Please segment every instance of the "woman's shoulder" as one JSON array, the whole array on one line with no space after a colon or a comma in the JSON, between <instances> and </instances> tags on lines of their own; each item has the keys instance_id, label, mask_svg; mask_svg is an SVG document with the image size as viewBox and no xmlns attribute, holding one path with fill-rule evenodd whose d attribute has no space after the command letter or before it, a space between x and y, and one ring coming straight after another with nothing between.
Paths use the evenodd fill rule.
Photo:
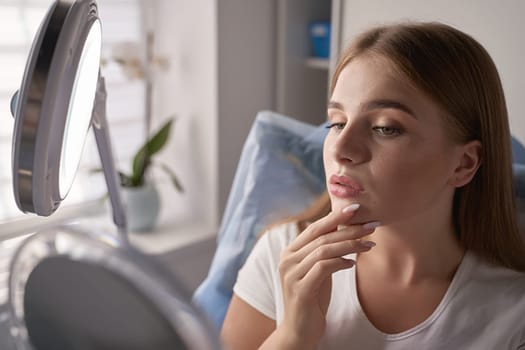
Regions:
<instances>
[{"instance_id":1,"label":"woman's shoulder","mask_svg":"<svg viewBox=\"0 0 525 350\"><path fill-rule=\"evenodd\" d=\"M525 295L525 272L519 271L502 266L495 265L488 262L472 253L470 253L470 258L474 264L473 273L471 280L476 290L481 291L486 291L492 295L505 295L506 300L514 299L523 301L525 307L525 298L522 296Z\"/></svg>"},{"instance_id":2,"label":"woman's shoulder","mask_svg":"<svg viewBox=\"0 0 525 350\"><path fill-rule=\"evenodd\" d=\"M520 280L525 279L525 272L516 270L510 268L495 264L491 263L480 257L474 253L469 251L467 254L473 262L477 267L476 272L480 275L485 277L489 279L516 279Z\"/></svg>"},{"instance_id":3,"label":"woman's shoulder","mask_svg":"<svg viewBox=\"0 0 525 350\"><path fill-rule=\"evenodd\" d=\"M493 334L488 338L480 337L477 341L502 342L502 348L516 348L515 344L522 344L525 340L525 319L523 315L525 311L525 273L490 263L484 259L470 252L468 253L470 264L469 273L464 273L461 279L462 283L456 288L457 293L452 301L449 316L446 320L459 329L470 329L471 334L477 333L481 334L490 329L501 330L498 335ZM468 325L461 323L466 320L458 317L458 313L468 316ZM496 348L486 343L487 348Z\"/></svg>"}]
</instances>

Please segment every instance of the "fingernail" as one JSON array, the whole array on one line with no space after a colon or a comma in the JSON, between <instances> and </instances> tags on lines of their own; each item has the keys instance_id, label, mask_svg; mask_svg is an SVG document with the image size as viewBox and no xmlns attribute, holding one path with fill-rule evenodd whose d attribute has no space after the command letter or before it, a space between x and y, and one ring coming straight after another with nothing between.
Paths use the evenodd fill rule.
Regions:
<instances>
[{"instance_id":1,"label":"fingernail","mask_svg":"<svg viewBox=\"0 0 525 350\"><path fill-rule=\"evenodd\" d=\"M362 241L359 243L363 246L371 248L375 246L376 244L375 242L371 241Z\"/></svg>"},{"instance_id":2,"label":"fingernail","mask_svg":"<svg viewBox=\"0 0 525 350\"><path fill-rule=\"evenodd\" d=\"M342 209L343 214L344 213L348 213L356 211L360 206L360 204L356 203L354 203Z\"/></svg>"},{"instance_id":3,"label":"fingernail","mask_svg":"<svg viewBox=\"0 0 525 350\"><path fill-rule=\"evenodd\" d=\"M381 225L382 224L378 221L372 221L374 222L369 222L363 225L363 228L366 229L374 229Z\"/></svg>"}]
</instances>

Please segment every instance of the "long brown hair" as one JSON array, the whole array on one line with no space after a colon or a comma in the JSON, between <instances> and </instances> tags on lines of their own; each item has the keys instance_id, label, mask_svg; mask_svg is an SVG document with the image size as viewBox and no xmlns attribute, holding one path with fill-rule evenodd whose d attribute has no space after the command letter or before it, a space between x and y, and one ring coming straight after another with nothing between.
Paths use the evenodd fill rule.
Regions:
<instances>
[{"instance_id":1,"label":"long brown hair","mask_svg":"<svg viewBox=\"0 0 525 350\"><path fill-rule=\"evenodd\" d=\"M502 85L495 65L487 51L472 37L447 25L436 23L401 23L372 29L360 35L341 57L330 84L332 92L343 68L356 57L366 55L384 58L392 64L394 70L435 101L443 110L447 131L454 140L461 143L479 139L482 145L482 164L470 183L456 190L453 207L455 228L460 244L490 262L525 272L525 245L518 228L512 170L511 144L507 110Z\"/></svg>"}]
</instances>

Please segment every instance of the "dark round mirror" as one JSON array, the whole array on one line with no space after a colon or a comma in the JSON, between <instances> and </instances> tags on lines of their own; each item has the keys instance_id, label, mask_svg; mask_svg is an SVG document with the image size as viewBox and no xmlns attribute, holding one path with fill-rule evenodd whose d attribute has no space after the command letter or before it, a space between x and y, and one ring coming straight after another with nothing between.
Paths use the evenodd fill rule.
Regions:
<instances>
[{"instance_id":1,"label":"dark round mirror","mask_svg":"<svg viewBox=\"0 0 525 350\"><path fill-rule=\"evenodd\" d=\"M25 287L24 301L25 321L30 341L36 349L45 350L94 349L132 350L149 349L188 349L182 339L177 334L171 324L149 299L129 282L106 268L92 264L75 261L63 256L54 256L41 261L30 274Z\"/></svg>"},{"instance_id":2,"label":"dark round mirror","mask_svg":"<svg viewBox=\"0 0 525 350\"><path fill-rule=\"evenodd\" d=\"M113 235L83 231L70 226L49 229L38 233L24 241L16 253L11 264L9 282L9 321L18 349L58 350L73 349L113 350L186 349L206 350L220 348L217 334L199 309L191 303L191 295L164 266L135 250Z\"/></svg>"}]
</instances>

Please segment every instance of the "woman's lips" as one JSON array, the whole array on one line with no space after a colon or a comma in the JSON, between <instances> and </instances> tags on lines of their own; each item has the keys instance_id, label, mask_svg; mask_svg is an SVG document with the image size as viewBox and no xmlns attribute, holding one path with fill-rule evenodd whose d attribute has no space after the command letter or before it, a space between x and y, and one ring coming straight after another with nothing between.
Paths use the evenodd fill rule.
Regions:
<instances>
[{"instance_id":1,"label":"woman's lips","mask_svg":"<svg viewBox=\"0 0 525 350\"><path fill-rule=\"evenodd\" d=\"M329 185L328 189L331 194L337 197L342 198L354 198L358 196L363 190L361 186L354 180L349 177L340 175L332 175L329 180Z\"/></svg>"}]
</instances>

